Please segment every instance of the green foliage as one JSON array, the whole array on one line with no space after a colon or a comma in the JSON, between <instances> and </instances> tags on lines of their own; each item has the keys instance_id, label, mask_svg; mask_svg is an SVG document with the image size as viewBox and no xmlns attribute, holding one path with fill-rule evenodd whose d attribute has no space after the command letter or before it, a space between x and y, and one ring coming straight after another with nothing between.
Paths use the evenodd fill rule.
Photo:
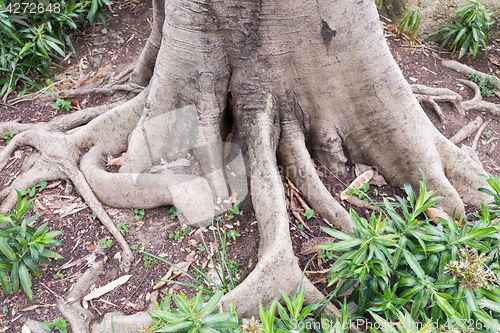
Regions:
<instances>
[{"instance_id":1,"label":"green foliage","mask_svg":"<svg viewBox=\"0 0 500 333\"><path fill-rule=\"evenodd\" d=\"M37 188L39 193L40 192L44 190L47 185L47 182L44 181L39 183L38 184L31 188L25 189L21 191L20 192L21 196L25 196L28 195L31 197L33 197L35 195Z\"/></svg>"},{"instance_id":2,"label":"green foliage","mask_svg":"<svg viewBox=\"0 0 500 333\"><path fill-rule=\"evenodd\" d=\"M110 248L113 242L111 239L107 239L103 238L99 240L99 246L101 249L105 249Z\"/></svg>"},{"instance_id":3,"label":"green foliage","mask_svg":"<svg viewBox=\"0 0 500 333\"><path fill-rule=\"evenodd\" d=\"M222 219L216 219L212 224L212 230L214 238L214 243L216 251L216 256L211 254L205 241L203 233L200 233L202 240L202 245L198 246L198 250L207 252L211 263L215 270L218 278L216 281L203 271L194 265L192 267L196 272L195 277L171 262L141 249L139 252L148 256L164 262L174 267L180 271L192 281L192 283L187 283L170 280L170 282L187 286L202 290L206 295L213 295L215 291L220 291L227 292L235 288L241 282L237 276L240 272L240 264L235 261L228 258L226 249L228 243L229 233L219 227L219 221ZM175 239L175 234L171 237ZM217 260L219 264L214 261Z\"/></svg>"},{"instance_id":4,"label":"green foliage","mask_svg":"<svg viewBox=\"0 0 500 333\"><path fill-rule=\"evenodd\" d=\"M8 312L9 311L7 306L5 304L2 308L2 313L4 317L7 316Z\"/></svg>"},{"instance_id":5,"label":"green foliage","mask_svg":"<svg viewBox=\"0 0 500 333\"><path fill-rule=\"evenodd\" d=\"M173 239L178 242L182 242L185 236L190 232L190 228L186 228L188 227L185 228L180 230L181 231L176 231L170 232L169 237L171 239Z\"/></svg>"},{"instance_id":6,"label":"green foliage","mask_svg":"<svg viewBox=\"0 0 500 333\"><path fill-rule=\"evenodd\" d=\"M50 322L42 322L41 325L42 329L51 332L55 330L56 330L60 333L67 333L67 329L66 328L67 324L65 320L61 318L57 318Z\"/></svg>"},{"instance_id":7,"label":"green foliage","mask_svg":"<svg viewBox=\"0 0 500 333\"><path fill-rule=\"evenodd\" d=\"M475 60L481 43L485 50L485 56L487 51L488 32L489 28L494 22L492 19L494 13L487 10L480 2L480 0L466 0L468 4L458 9L456 13L460 16L460 20L454 22L441 25L441 29L437 32L429 36L428 41L437 40L441 40L440 52L446 45L452 52L459 51L459 59L469 51Z\"/></svg>"},{"instance_id":8,"label":"green foliage","mask_svg":"<svg viewBox=\"0 0 500 333\"><path fill-rule=\"evenodd\" d=\"M180 214L176 209L175 206L172 206L168 211L169 214L171 214L170 217L172 220L181 215Z\"/></svg>"},{"instance_id":9,"label":"green foliage","mask_svg":"<svg viewBox=\"0 0 500 333\"><path fill-rule=\"evenodd\" d=\"M173 295L173 300L177 308L171 309L170 297L163 299L158 310L152 311L150 314L155 323L148 331L175 332L188 332L192 333L197 332L221 332L221 330L234 329L238 327L238 320L235 312L221 312L213 314L223 294L222 290L216 293L204 304L201 290L196 296L190 299L183 293L179 295Z\"/></svg>"},{"instance_id":10,"label":"green foliage","mask_svg":"<svg viewBox=\"0 0 500 333\"><path fill-rule=\"evenodd\" d=\"M318 258L329 260L333 259L335 256L334 252L332 251L325 250L321 250L318 254Z\"/></svg>"},{"instance_id":11,"label":"green foliage","mask_svg":"<svg viewBox=\"0 0 500 333\"><path fill-rule=\"evenodd\" d=\"M145 255L143 259L144 261L144 266L147 270L148 269L152 267L158 263L157 259L153 257Z\"/></svg>"},{"instance_id":12,"label":"green foliage","mask_svg":"<svg viewBox=\"0 0 500 333\"><path fill-rule=\"evenodd\" d=\"M468 73L467 76L469 80L477 84L480 90L481 96L486 97L491 97L495 96L494 91L500 87L500 81L496 77L492 75L486 79L479 73L474 71ZM491 135L491 130L490 133Z\"/></svg>"},{"instance_id":13,"label":"green foliage","mask_svg":"<svg viewBox=\"0 0 500 333\"><path fill-rule=\"evenodd\" d=\"M143 209L134 209L135 217L137 221L139 221L144 218L145 214L145 210Z\"/></svg>"},{"instance_id":14,"label":"green foliage","mask_svg":"<svg viewBox=\"0 0 500 333\"><path fill-rule=\"evenodd\" d=\"M124 233L128 233L129 231L129 229L126 224L128 222L126 221L122 222L117 223L117 228L123 232Z\"/></svg>"},{"instance_id":15,"label":"green foliage","mask_svg":"<svg viewBox=\"0 0 500 333\"><path fill-rule=\"evenodd\" d=\"M234 204L232 208L229 209L230 213L228 216L228 220L232 220L235 216L240 214L239 203L240 202L238 202Z\"/></svg>"},{"instance_id":16,"label":"green foliage","mask_svg":"<svg viewBox=\"0 0 500 333\"><path fill-rule=\"evenodd\" d=\"M310 220L313 216L314 214L314 210L312 209L308 209L304 212L303 216L304 214L304 218L305 216L307 220Z\"/></svg>"},{"instance_id":17,"label":"green foliage","mask_svg":"<svg viewBox=\"0 0 500 333\"><path fill-rule=\"evenodd\" d=\"M420 9L411 7L405 10L400 19L399 25L396 31L396 35L398 38L401 34L406 33L412 37L413 37L416 31L418 30L420 22Z\"/></svg>"},{"instance_id":18,"label":"green foliage","mask_svg":"<svg viewBox=\"0 0 500 333\"><path fill-rule=\"evenodd\" d=\"M17 134L18 134L17 132L13 131L9 131L7 132L1 137L7 142L5 143L9 144L13 137Z\"/></svg>"},{"instance_id":19,"label":"green foliage","mask_svg":"<svg viewBox=\"0 0 500 333\"><path fill-rule=\"evenodd\" d=\"M488 139L490 138L492 133L491 134L491 130L487 131L485 131L481 134L486 138Z\"/></svg>"},{"instance_id":20,"label":"green foliage","mask_svg":"<svg viewBox=\"0 0 500 333\"><path fill-rule=\"evenodd\" d=\"M356 315L363 315L368 312L379 316L388 321L395 321L408 308L413 319L426 322L432 318L433 323L451 323L464 330L468 322L473 322L491 326L495 319L500 318L500 290L497 279L489 269L499 268L498 243L500 227L492 224L492 219L498 217L498 212L490 213L484 204L480 207L479 221L471 223L463 219L464 227L451 218L447 220L436 218L440 224L433 226L428 219L417 219L426 209L437 204L441 197L432 197L437 191L427 192L424 178L421 182L418 197L409 184L404 184L407 200L397 197L398 203L391 203L385 198L378 212L372 214L369 220L359 217L355 211L351 211L354 232L346 234L327 228L322 229L341 242L321 245L317 248L343 253L332 266L330 272L330 285L340 283L333 293L339 296L354 286L351 300L357 303ZM499 179L487 179L496 193L484 189L482 190L500 200Z\"/></svg>"},{"instance_id":21,"label":"green foliage","mask_svg":"<svg viewBox=\"0 0 500 333\"><path fill-rule=\"evenodd\" d=\"M69 111L73 108L72 107L70 102L63 99L58 98L54 104L53 103L52 108L59 110L63 109L67 111Z\"/></svg>"},{"instance_id":22,"label":"green foliage","mask_svg":"<svg viewBox=\"0 0 500 333\"><path fill-rule=\"evenodd\" d=\"M63 279L64 277L65 276L61 273L56 273L58 274L54 274L53 277L55 279Z\"/></svg>"},{"instance_id":23,"label":"green foliage","mask_svg":"<svg viewBox=\"0 0 500 333\"><path fill-rule=\"evenodd\" d=\"M107 30L106 18L101 11L104 6L110 4L111 0L66 0L62 1L42 0L25 0L21 2L10 0L0 1L0 98L10 90L14 91L16 85L20 80L24 85L23 93L35 87L42 87L31 77L38 75L50 78L50 65L54 65L53 58L65 57L64 47L68 46L75 55L76 53L69 37L71 31L80 27L87 22L94 22L97 15Z\"/></svg>"},{"instance_id":24,"label":"green foliage","mask_svg":"<svg viewBox=\"0 0 500 333\"><path fill-rule=\"evenodd\" d=\"M37 278L42 277L42 271L36 266L40 262L52 265L49 258L63 258L58 254L46 249L46 247L62 245L62 241L54 240L54 238L64 233L60 231L48 232L47 224L42 225L36 229L30 226L37 219L39 215L35 215L25 219L25 215L32 207L30 204L32 200L29 201L17 191L18 197L18 202L14 212L6 213L0 213L0 222L3 226L0 229L0 282L5 293L10 294L13 289L16 294L19 290L19 282L30 299L34 296L31 289L31 281L30 272Z\"/></svg>"},{"instance_id":25,"label":"green foliage","mask_svg":"<svg viewBox=\"0 0 500 333\"><path fill-rule=\"evenodd\" d=\"M383 4L383 0L374 0L378 10L380 10L382 8Z\"/></svg>"},{"instance_id":26,"label":"green foliage","mask_svg":"<svg viewBox=\"0 0 500 333\"><path fill-rule=\"evenodd\" d=\"M236 230L229 230L227 233L228 238L233 239L231 240L236 241L237 236L238 237L241 237L241 233L240 235Z\"/></svg>"}]
</instances>

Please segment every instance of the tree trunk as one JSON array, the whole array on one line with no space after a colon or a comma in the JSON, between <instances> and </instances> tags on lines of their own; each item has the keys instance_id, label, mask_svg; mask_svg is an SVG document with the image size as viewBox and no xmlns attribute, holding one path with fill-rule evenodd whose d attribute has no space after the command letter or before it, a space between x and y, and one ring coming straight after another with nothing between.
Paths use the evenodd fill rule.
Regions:
<instances>
[{"instance_id":1,"label":"tree trunk","mask_svg":"<svg viewBox=\"0 0 500 333\"><path fill-rule=\"evenodd\" d=\"M67 178L72 180L103 222L110 228L109 218L95 198L106 204L119 207L147 208L174 203L192 225L206 222L218 211L213 206L235 192L241 200L247 193L246 178L250 178L251 193L261 236L258 265L243 283L224 297L225 304L231 302L242 315L258 314L259 299L268 302L277 296L276 287L292 295L301 279L301 271L293 254L288 227L288 214L278 166L299 187L312 208L342 231L353 230L349 216L322 184L311 161L311 157L318 159L336 174L344 174L346 160L372 165L395 186L401 186L405 181L417 187L423 170L430 189L443 189L445 209L450 212L456 207L459 214L465 210L462 201L477 205L483 197L475 189L487 186L479 176L483 170L464 153L440 134L427 118L392 57L385 42L373 0L338 0L334 2L323 0L242 1L238 0L154 0L153 32L133 73L134 82L147 87L137 97L101 115L84 126L54 132L51 123L19 133L0 155L0 167L4 166L11 153L20 145L32 145L38 152L32 161L33 167L0 194L4 198L1 209L8 210L16 200L12 188L31 187L42 179ZM162 159L171 160L191 150L200 163L202 176L146 173ZM105 172L101 161L102 155L127 149L127 162L116 175ZM308 302L318 302L322 296L312 284L305 280ZM222 140L228 132L233 132L231 155L224 159Z\"/></svg>"}]
</instances>

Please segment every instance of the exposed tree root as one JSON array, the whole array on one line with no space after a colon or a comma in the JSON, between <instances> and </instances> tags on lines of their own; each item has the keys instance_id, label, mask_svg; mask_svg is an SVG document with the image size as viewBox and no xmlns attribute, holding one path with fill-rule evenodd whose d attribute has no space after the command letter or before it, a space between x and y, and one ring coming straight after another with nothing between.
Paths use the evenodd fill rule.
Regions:
<instances>
[{"instance_id":1,"label":"exposed tree root","mask_svg":"<svg viewBox=\"0 0 500 333\"><path fill-rule=\"evenodd\" d=\"M412 90L420 102L425 103L429 103L442 121L443 114L441 109L437 103L442 103L447 102L451 103L455 111L462 115L464 115L466 111L475 110L489 112L495 115L500 115L500 104L491 103L483 100L478 85L471 81L467 80L458 80L462 83L474 91L474 97L471 99L466 101L462 101L462 97L457 93L447 88L434 88L421 85L411 85ZM474 73L478 74L484 78L488 78L492 76L477 71L467 66L454 61L443 61L443 65L456 71L461 74L466 75L470 73Z\"/></svg>"},{"instance_id":2,"label":"exposed tree root","mask_svg":"<svg viewBox=\"0 0 500 333\"><path fill-rule=\"evenodd\" d=\"M151 294L151 301L147 311L142 311L132 315L125 315L119 312L112 312L106 314L101 322L92 324L91 329L91 333L104 333L108 332L119 333L128 333L146 329L155 323L154 322L147 312L155 310L155 306L157 295L156 291Z\"/></svg>"},{"instance_id":3,"label":"exposed tree root","mask_svg":"<svg viewBox=\"0 0 500 333\"><path fill-rule=\"evenodd\" d=\"M275 167L276 163L276 156L272 153L277 150L273 132L271 108L268 108L265 113L260 113L256 115L249 144L248 157L250 162L252 198L261 236L259 248L259 260L256 267L242 283L229 293L223 297L222 302L226 307L230 302L242 316L248 316L255 315L260 299L266 305L278 296L277 288L292 296L301 280L306 290L306 303L313 303L321 301L324 297L303 275L293 251L289 231L289 219L280 175ZM339 317L341 312L332 305L327 307L335 316ZM273 202L273 206L266 205L269 202ZM253 295L249 299L248 295Z\"/></svg>"},{"instance_id":4,"label":"exposed tree root","mask_svg":"<svg viewBox=\"0 0 500 333\"><path fill-rule=\"evenodd\" d=\"M0 136L3 136L6 132L13 131L19 133L29 130L35 130L58 131L64 132L82 125L86 124L86 123L111 109L123 103L122 101L110 104L88 108L78 111L58 116L45 123L41 122L37 123L19 123L19 120L0 123Z\"/></svg>"},{"instance_id":5,"label":"exposed tree root","mask_svg":"<svg viewBox=\"0 0 500 333\"><path fill-rule=\"evenodd\" d=\"M103 95L108 96L112 95L118 91L127 92L137 94L143 91L146 88L133 83L118 85L119 84L111 85L107 85L101 88L87 88L66 90L62 90L54 93L41 95L36 99L44 101L51 101L55 100L59 98L64 99L73 98L82 96L93 95Z\"/></svg>"},{"instance_id":6,"label":"exposed tree root","mask_svg":"<svg viewBox=\"0 0 500 333\"><path fill-rule=\"evenodd\" d=\"M482 118L478 116L475 120L471 122L458 131L453 137L449 139L451 143L456 144L456 145L464 140L474 133L475 131L479 129L479 128L483 122Z\"/></svg>"}]
</instances>

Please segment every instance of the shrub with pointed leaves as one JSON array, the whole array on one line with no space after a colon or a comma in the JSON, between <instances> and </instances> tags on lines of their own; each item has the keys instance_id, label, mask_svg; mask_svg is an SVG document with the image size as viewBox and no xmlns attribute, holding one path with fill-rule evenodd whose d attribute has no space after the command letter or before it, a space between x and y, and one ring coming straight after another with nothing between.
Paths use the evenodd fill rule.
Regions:
<instances>
[{"instance_id":1,"label":"shrub with pointed leaves","mask_svg":"<svg viewBox=\"0 0 500 333\"><path fill-rule=\"evenodd\" d=\"M47 247L61 245L63 242L53 239L64 233L60 231L55 231L49 232L46 223L36 229L30 226L40 215L35 215L25 219L25 215L32 207L30 204L32 200L27 201L26 197L22 197L18 190L18 203L14 212L8 213L0 213L0 222L3 226L0 229L0 282L3 290L8 294L13 290L17 293L19 290L19 282L30 299L34 296L31 289L31 282L30 271L35 277L40 278L42 273L36 265L40 262L52 265L49 258L63 258L60 255L47 249Z\"/></svg>"}]
</instances>

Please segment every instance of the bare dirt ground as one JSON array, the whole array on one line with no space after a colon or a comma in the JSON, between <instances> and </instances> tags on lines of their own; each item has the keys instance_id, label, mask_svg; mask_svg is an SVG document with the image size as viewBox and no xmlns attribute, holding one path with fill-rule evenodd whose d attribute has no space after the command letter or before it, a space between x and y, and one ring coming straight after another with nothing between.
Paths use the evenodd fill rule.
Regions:
<instances>
[{"instance_id":1,"label":"bare dirt ground","mask_svg":"<svg viewBox=\"0 0 500 333\"><path fill-rule=\"evenodd\" d=\"M66 182L60 181L49 184L48 188L37 194L34 202L35 212L42 214L34 226L49 222L50 230L62 230L66 234L58 237L65 245L54 249L65 258L54 261L55 267L42 266L43 276L39 279L33 279L33 301L23 293L6 295L0 293L0 308L6 306L7 312L0 316L0 332L19 332L28 317L41 321L51 321L61 316L55 308L58 298L66 296L79 276L95 261L104 260L105 268L94 287L99 287L123 275L119 268L120 248L113 243L110 247L102 246L111 236ZM137 251L141 249L178 264L193 257L193 264L207 271L211 269L206 251L200 251L201 239L200 231L192 227L182 239L168 236L183 229L176 217L172 218L168 207L146 210L143 218L136 218L134 211L107 207L107 211L116 223L125 223L128 231L124 231L127 241L134 247L135 260L128 283L91 302L90 307L97 319L109 311L119 311L129 314L147 309L153 285L166 274L170 266L162 261L152 260ZM118 72L126 68L136 60L149 34L152 14L151 2L127 1L112 5L109 21L110 31L106 31L98 24L75 36L78 59L72 58L60 69L55 69L56 80L71 76L80 87L103 82L110 71ZM441 65L441 59L454 59L453 55L446 53L437 54L435 45L412 47L388 33L386 41L408 82L452 89L467 99L472 98L472 91L458 82L463 76ZM499 117L473 110L461 116L448 105L441 104L445 116L441 122L433 110L424 105L425 111L436 127L448 138L478 116L489 123L479 138L476 151L486 170L497 176L500 170L499 148L495 144L500 135ZM258 229L251 205L251 198L247 197L240 205L241 213L232 218L226 214L220 223L227 232L234 231L228 247L228 258L238 263L238 275L242 280L255 265L259 239ZM313 255L307 250L317 237L326 237L319 227L329 226L315 216L308 220L303 218L306 228L299 228L297 221L292 215L292 209L302 215L305 209L296 199L292 199L290 186L283 181L290 204L290 229L295 250L303 267ZM52 103L35 100L17 104L18 109L6 107L1 109L0 121L8 121L20 118L22 122L46 121L67 111L52 109ZM490 59L500 59L500 39L490 42L489 59L481 54L475 62L466 57L460 61L480 71L499 75L500 69ZM336 196L355 178L353 164L348 175L340 180L318 164L319 175ZM0 187L7 186L13 177L17 177L23 159L31 153L31 149L24 149L13 156L9 165L0 176ZM75 99L82 108L109 103L124 97L119 93L112 96L86 96ZM400 191L387 185L370 191L374 198L382 196L392 197ZM327 269L332 263L327 259L314 259L306 270L319 271ZM193 294L193 291L175 284L168 284L161 290L172 293L183 290ZM212 244L214 240L211 229L202 230L206 243ZM325 290L323 274L311 278ZM464 142L470 146L474 139L473 135ZM366 216L370 212L357 208L359 213ZM175 279L188 282L187 278L181 275ZM347 209L350 204L342 203ZM390 23L382 17L382 22ZM467 212L474 211L472 206Z\"/></svg>"}]
</instances>

